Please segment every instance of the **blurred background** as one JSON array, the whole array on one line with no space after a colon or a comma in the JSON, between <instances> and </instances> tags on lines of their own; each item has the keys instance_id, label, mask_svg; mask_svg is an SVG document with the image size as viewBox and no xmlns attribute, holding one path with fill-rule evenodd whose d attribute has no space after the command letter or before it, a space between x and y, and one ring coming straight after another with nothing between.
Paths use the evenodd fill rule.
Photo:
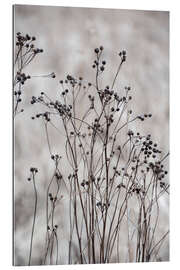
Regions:
<instances>
[{"instance_id":1,"label":"blurred background","mask_svg":"<svg viewBox=\"0 0 180 270\"><path fill-rule=\"evenodd\" d=\"M133 112L140 114L145 112L153 114L152 118L138 127L144 134L151 134L165 154L169 151L169 12L107 9L58 7L14 5L14 33L19 32L36 37L36 46L45 50L26 68L25 73L36 76L49 74L55 71L56 79L37 77L33 78L25 84L22 107L26 110L22 114L17 116L14 123L15 127L15 179L15 191L14 195L15 205L15 232L14 236L15 242L14 252L15 258L15 265L27 265L28 260L33 204L33 190L31 184L26 180L29 176L29 168L33 166L39 169L37 185L39 193L38 216L36 228L42 228L35 231L33 254L33 264L39 264L43 251L41 244L44 238L43 226L45 219L45 214L42 210L45 205L45 196L44 191L53 171L53 165L47 160L48 150L44 125L39 121L32 121L31 117L38 108L31 106L30 102L32 95L38 96L44 90L49 96L56 97L60 87L59 80L64 79L68 73L76 77L82 76L88 81L94 82L95 78L92 66L94 59L94 48L102 45L104 49L104 58L107 63L104 75L104 86L111 83L119 62L118 53L125 48L127 52L127 60L120 73L117 87L131 86L133 99L132 104ZM68 243L63 233L69 218L64 214L66 210L66 201L60 210L63 217L59 219L63 249L61 257L61 263L66 263L64 251ZM161 234L169 229L169 202L167 196L160 202L163 206ZM169 246L168 238L160 252L160 260L169 260ZM54 132L52 136L53 140L52 147L55 151L63 153L63 145L59 145L59 137ZM166 165L168 169L168 159Z\"/></svg>"}]
</instances>

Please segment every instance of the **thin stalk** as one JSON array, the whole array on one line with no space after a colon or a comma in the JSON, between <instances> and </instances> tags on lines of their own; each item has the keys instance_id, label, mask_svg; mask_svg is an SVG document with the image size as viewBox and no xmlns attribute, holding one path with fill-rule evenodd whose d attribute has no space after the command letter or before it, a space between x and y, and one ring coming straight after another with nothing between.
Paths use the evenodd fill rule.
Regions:
<instances>
[{"instance_id":1,"label":"thin stalk","mask_svg":"<svg viewBox=\"0 0 180 270\"><path fill-rule=\"evenodd\" d=\"M31 238L30 245L29 257L28 266L32 265L31 264L32 248L33 244L33 240L35 225L36 218L37 206L37 191L35 181L35 176L33 172L32 176L34 191L35 198L34 209L33 221L32 228Z\"/></svg>"}]
</instances>

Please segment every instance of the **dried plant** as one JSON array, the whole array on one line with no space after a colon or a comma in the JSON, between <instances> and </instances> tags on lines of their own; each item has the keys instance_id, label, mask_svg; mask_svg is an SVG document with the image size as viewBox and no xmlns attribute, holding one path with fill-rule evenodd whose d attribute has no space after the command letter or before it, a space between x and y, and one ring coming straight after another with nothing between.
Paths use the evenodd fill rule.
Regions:
<instances>
[{"instance_id":1,"label":"dried plant","mask_svg":"<svg viewBox=\"0 0 180 270\"><path fill-rule=\"evenodd\" d=\"M135 116L130 106L132 98L131 92L136 92L126 85L123 90L118 87L118 75L126 60L126 50L119 52L119 64L112 83L106 86L103 85L103 76L107 64L103 57L104 47L94 49L95 57L92 67L95 72L95 82L89 82L81 77L77 78L69 74L64 80L60 80L60 90L58 99L48 96L45 92L41 92L39 96L32 96L31 104L37 108L43 108L39 113L32 116L33 121L43 121L45 127L49 156L47 163L52 160L54 164L54 171L47 187L46 194L46 219L45 223L46 231L43 264L61 264L60 255L63 247L60 247L61 239L57 233L59 227L56 222L58 215L58 207L66 196L69 202L68 213L69 223L66 228L68 237L67 264L81 264L121 262L122 237L127 238L127 250L128 257L127 261L142 262L156 261L159 250L169 232L158 239L156 234L159 226L159 217L161 210L159 199L164 195L169 193L169 185L166 179L167 171L162 164L169 154L163 154L161 149L153 139L153 135L133 131L137 122L144 122L153 116L148 112ZM18 86L18 91L15 91L15 114L17 114L22 85L28 76L22 74L23 67L30 63L40 50L33 47L31 43L33 39L27 35L23 36L18 33L17 52L15 56L15 64L18 63L18 71L15 76L14 87ZM49 128L54 128L59 134L59 143L63 145L66 154L62 156L58 153L52 153L53 138L49 136ZM37 203L37 196L34 176L33 179L36 198L30 250L29 265L31 260L32 243ZM67 166L69 172L67 176L63 171L63 166ZM62 126L64 131L64 136L62 136ZM87 104L80 108L80 104ZM133 207L133 213L129 210Z\"/></svg>"},{"instance_id":2,"label":"dried plant","mask_svg":"<svg viewBox=\"0 0 180 270\"><path fill-rule=\"evenodd\" d=\"M28 35L29 34L23 35L19 32L16 35L16 39L15 48L16 48L15 52L14 63L13 62L14 68L13 91L14 91L14 116L19 113L24 111L24 109L19 110L19 105L22 101L22 97L24 90L24 86L26 81L32 78L33 77L24 73L24 69L36 58L39 53L43 53L43 49L36 48L34 42L36 39L36 37ZM52 74L44 75L44 77L50 77L55 78L55 73L50 73Z\"/></svg>"}]
</instances>

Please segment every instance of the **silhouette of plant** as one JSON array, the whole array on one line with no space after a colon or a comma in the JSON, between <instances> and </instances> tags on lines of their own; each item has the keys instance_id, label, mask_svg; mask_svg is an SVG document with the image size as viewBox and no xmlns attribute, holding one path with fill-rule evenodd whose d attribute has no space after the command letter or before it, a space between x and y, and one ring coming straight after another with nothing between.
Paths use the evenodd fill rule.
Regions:
<instances>
[{"instance_id":1,"label":"silhouette of plant","mask_svg":"<svg viewBox=\"0 0 180 270\"><path fill-rule=\"evenodd\" d=\"M159 199L164 195L169 193L169 185L166 179L167 171L162 164L169 154L163 154L161 149L154 140L152 134L144 134L133 130L137 123L146 121L153 116L149 111L136 116L131 108L132 92L136 91L125 85L124 89L119 89L118 78L120 71L126 61L127 54L124 49L118 54L119 64L112 83L106 86L103 85L103 76L106 69L107 63L103 56L104 49L102 45L94 50L95 58L92 67L95 72L95 82L89 82L81 77L77 78L68 74L65 80L58 81L61 88L59 98L53 98L42 92L37 96L32 96L30 103L38 109L40 103L44 108L30 118L35 121L40 121L44 123L49 153L49 159L47 156L47 163L53 161L54 165L54 171L47 187L46 198L46 220L45 224L46 230L46 239L42 264L60 264L61 249L59 247L61 240L56 233L59 227L55 221L58 216L58 206L66 193L69 203L68 212L69 224L67 224L68 241L67 264L109 263L113 261L120 262L121 252L121 237L125 236L128 240L127 248L128 252L128 261L141 262L155 261L160 248L169 232L167 232L159 239L156 234L160 222L159 217L161 210ZM22 86L29 77L22 73L24 67L30 63L38 53L44 50L35 49L32 43L33 38L17 33L17 53L15 58L18 68L13 85L19 89L14 92L15 98L15 106L14 113L17 114L20 101ZM55 128L62 136L62 127L65 133L64 140L65 157L51 152L53 140L49 133L49 128ZM31 261L32 242L34 227L34 222L31 238L29 265ZM69 175L63 174L63 166L68 166ZM129 209L132 204L134 208L133 219ZM133 252L130 246L135 242ZM37 192L36 197L35 209L37 206ZM133 233L130 232L129 227L133 228ZM87 105L80 108L81 103ZM126 230L121 228L126 224ZM57 127L60 122L61 130ZM35 222L36 210L33 217ZM58 143L62 143L61 136ZM52 72L51 77L56 75Z\"/></svg>"}]
</instances>

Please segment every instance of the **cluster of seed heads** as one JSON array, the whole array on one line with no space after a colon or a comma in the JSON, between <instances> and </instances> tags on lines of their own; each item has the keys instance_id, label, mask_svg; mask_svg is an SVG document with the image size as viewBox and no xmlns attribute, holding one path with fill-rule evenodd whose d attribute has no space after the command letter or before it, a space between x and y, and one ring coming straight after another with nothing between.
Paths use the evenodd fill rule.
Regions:
<instances>
[{"instance_id":1,"label":"cluster of seed heads","mask_svg":"<svg viewBox=\"0 0 180 270\"><path fill-rule=\"evenodd\" d=\"M62 157L60 155L56 154L57 155L51 155L51 159L55 162L56 168L58 165L58 164ZM58 172L56 172L55 175L56 179L58 180L62 179L62 175Z\"/></svg>"},{"instance_id":2,"label":"cluster of seed heads","mask_svg":"<svg viewBox=\"0 0 180 270\"><path fill-rule=\"evenodd\" d=\"M30 35L26 34L24 35L19 32L16 35L16 39L14 67L15 74L14 78L13 87L15 100L14 105L14 114L15 116L18 112L19 103L22 101L21 94L22 94L23 86L27 80L31 79L31 76L24 73L24 68L31 63L36 56L37 55L43 52L43 49L36 48L33 42L37 39L33 36L31 37ZM15 89L16 86L18 90ZM23 110L22 108L21 113Z\"/></svg>"},{"instance_id":3,"label":"cluster of seed heads","mask_svg":"<svg viewBox=\"0 0 180 270\"><path fill-rule=\"evenodd\" d=\"M105 69L106 61L104 60L100 61L100 57L103 50L104 49L103 46L98 47L100 48L95 48L94 53L95 51L96 56L96 60L94 60L94 62L92 66L93 68L97 68L98 73L99 72L103 72Z\"/></svg>"},{"instance_id":4,"label":"cluster of seed heads","mask_svg":"<svg viewBox=\"0 0 180 270\"><path fill-rule=\"evenodd\" d=\"M129 188L128 193L131 195L133 195L133 193L140 194L141 192L143 196L145 193L145 192L142 186L141 186L137 183L135 183Z\"/></svg>"},{"instance_id":5,"label":"cluster of seed heads","mask_svg":"<svg viewBox=\"0 0 180 270\"><path fill-rule=\"evenodd\" d=\"M136 117L141 120L142 121L143 121L147 118L151 118L152 116L152 114L150 112L149 114L145 114L141 116Z\"/></svg>"},{"instance_id":6,"label":"cluster of seed heads","mask_svg":"<svg viewBox=\"0 0 180 270\"><path fill-rule=\"evenodd\" d=\"M96 206L99 208L103 215L104 210L109 208L110 207L110 203L109 202L107 203L103 203L101 201L97 202Z\"/></svg>"},{"instance_id":7,"label":"cluster of seed heads","mask_svg":"<svg viewBox=\"0 0 180 270\"><path fill-rule=\"evenodd\" d=\"M38 173L38 169L34 167L31 167L30 170L30 174L31 172L32 176L35 176L36 173ZM29 182L31 179L31 177L29 177L28 180Z\"/></svg>"},{"instance_id":8,"label":"cluster of seed heads","mask_svg":"<svg viewBox=\"0 0 180 270\"><path fill-rule=\"evenodd\" d=\"M47 231L51 231L51 229L54 233L57 229L58 227L58 225L54 225L53 229L52 230L48 224L47 229Z\"/></svg>"},{"instance_id":9,"label":"cluster of seed heads","mask_svg":"<svg viewBox=\"0 0 180 270\"><path fill-rule=\"evenodd\" d=\"M127 51L123 50L119 53L120 58L121 56L121 61L124 62L126 61L126 56L127 58L126 53L126 52Z\"/></svg>"},{"instance_id":10,"label":"cluster of seed heads","mask_svg":"<svg viewBox=\"0 0 180 270\"><path fill-rule=\"evenodd\" d=\"M161 154L161 149L160 151L157 147L157 143L153 143L152 138L151 140L151 135L149 134L146 138L146 139L143 143L143 145L141 149L141 150L144 154L144 158L146 163L147 163L147 159L151 157L154 158L158 157L157 156L157 154Z\"/></svg>"},{"instance_id":11,"label":"cluster of seed heads","mask_svg":"<svg viewBox=\"0 0 180 270\"><path fill-rule=\"evenodd\" d=\"M38 171L38 169L34 167L31 167L30 170L31 173L37 173Z\"/></svg>"},{"instance_id":12,"label":"cluster of seed heads","mask_svg":"<svg viewBox=\"0 0 180 270\"><path fill-rule=\"evenodd\" d=\"M49 195L49 200L54 203L57 201L57 196L53 197L52 193L47 194Z\"/></svg>"},{"instance_id":13,"label":"cluster of seed heads","mask_svg":"<svg viewBox=\"0 0 180 270\"><path fill-rule=\"evenodd\" d=\"M24 84L26 80L30 79L32 77L29 75L24 74L26 73L20 73L18 70L16 78L17 82L18 82L23 85Z\"/></svg>"},{"instance_id":14,"label":"cluster of seed heads","mask_svg":"<svg viewBox=\"0 0 180 270\"><path fill-rule=\"evenodd\" d=\"M29 34L24 35L19 32L16 35L16 46L19 48L23 48L21 47L27 48L25 49L29 52L35 53L33 54L42 53L43 51L43 49L35 48L34 42L33 44L32 42L36 40L36 37L32 36L32 37L28 35Z\"/></svg>"}]
</instances>

